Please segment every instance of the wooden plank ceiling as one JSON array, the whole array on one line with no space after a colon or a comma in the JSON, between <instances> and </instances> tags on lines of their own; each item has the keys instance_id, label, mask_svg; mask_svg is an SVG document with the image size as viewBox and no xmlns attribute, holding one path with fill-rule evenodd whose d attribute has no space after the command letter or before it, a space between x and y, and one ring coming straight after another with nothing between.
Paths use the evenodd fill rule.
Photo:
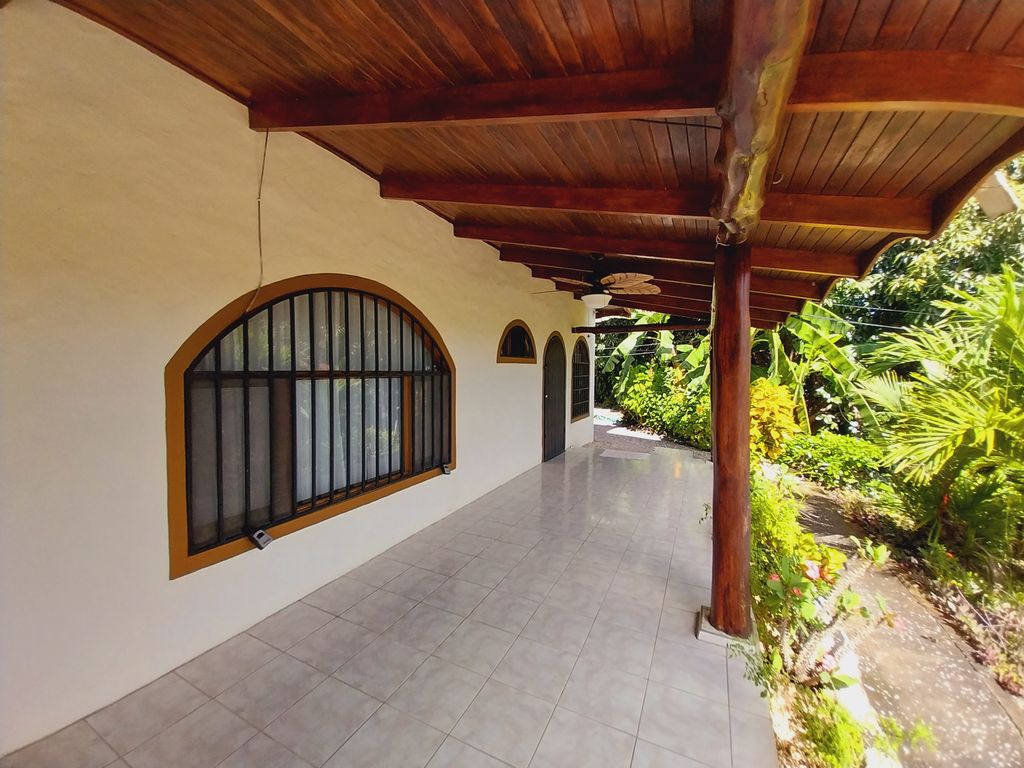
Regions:
<instances>
[{"instance_id":1,"label":"wooden plank ceiling","mask_svg":"<svg viewBox=\"0 0 1024 768\"><path fill-rule=\"evenodd\" d=\"M729 70L729 47L745 4L698 0L351 0L341 3L294 0L59 0L64 4L136 41L248 106L254 130L295 130L380 180L383 197L418 201L453 224L455 235L492 242L503 260L526 265L543 278L587 276L601 253L602 268L653 274L662 294L622 303L699 317L710 307L713 263L729 251L714 247L720 224L710 212L722 180L715 162L723 122L716 112ZM883 248L903 237L935 235L987 173L1024 150L1024 3L1019 0L820 0L811 3L807 42L770 152L760 224L743 233L752 255L752 322L772 325L809 298L821 299L837 278L863 276Z\"/></svg>"}]
</instances>

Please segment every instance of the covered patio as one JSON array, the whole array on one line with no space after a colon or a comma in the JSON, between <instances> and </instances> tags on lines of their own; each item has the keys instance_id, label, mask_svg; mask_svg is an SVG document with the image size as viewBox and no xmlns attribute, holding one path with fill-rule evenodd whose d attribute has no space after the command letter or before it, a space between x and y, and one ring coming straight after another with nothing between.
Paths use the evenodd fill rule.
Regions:
<instances>
[{"instance_id":1,"label":"covered patio","mask_svg":"<svg viewBox=\"0 0 1024 768\"><path fill-rule=\"evenodd\" d=\"M711 467L706 456L680 447L659 447L649 454L591 446L572 450L521 475L137 692L0 762L4 768L44 765L106 766L165 767L267 768L421 766L432 768L684 767L757 768L776 765L774 739L765 702L742 674L742 659L729 658L724 647L695 639L696 611L709 600Z\"/></svg>"},{"instance_id":2,"label":"covered patio","mask_svg":"<svg viewBox=\"0 0 1024 768\"><path fill-rule=\"evenodd\" d=\"M749 575L749 330L774 327L843 278L864 277L881 251L905 237L935 235L992 170L1024 149L1024 6L1019 2L678 1L444 0L335 2L163 0L1 1L5 191L2 338L4 532L0 562L4 614L16 617L0 646L0 765L324 765L514 765L755 766L775 760L765 709L719 646L694 639L697 613L730 637L752 633ZM593 442L594 308L607 306L659 311L712 332L713 462L677 450L638 458L603 456Z\"/></svg>"}]
</instances>

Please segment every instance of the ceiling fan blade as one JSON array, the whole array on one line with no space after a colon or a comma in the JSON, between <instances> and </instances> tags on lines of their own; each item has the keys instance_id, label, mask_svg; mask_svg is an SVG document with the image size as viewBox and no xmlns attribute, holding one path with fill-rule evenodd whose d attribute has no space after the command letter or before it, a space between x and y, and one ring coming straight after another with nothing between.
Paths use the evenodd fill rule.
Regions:
<instances>
[{"instance_id":1,"label":"ceiling fan blade","mask_svg":"<svg viewBox=\"0 0 1024 768\"><path fill-rule=\"evenodd\" d=\"M531 295L538 295L556 293L565 293L565 291L558 289L552 289L554 290L535 292L531 292L530 296Z\"/></svg>"},{"instance_id":2,"label":"ceiling fan blade","mask_svg":"<svg viewBox=\"0 0 1024 768\"><path fill-rule=\"evenodd\" d=\"M564 277L556 276L551 279L556 282L589 287L591 284L587 281Z\"/></svg>"},{"instance_id":3,"label":"ceiling fan blade","mask_svg":"<svg viewBox=\"0 0 1024 768\"><path fill-rule=\"evenodd\" d=\"M621 272L609 274L600 280L602 285L620 287L642 283L652 280L653 276L648 274L631 272Z\"/></svg>"},{"instance_id":4,"label":"ceiling fan blade","mask_svg":"<svg viewBox=\"0 0 1024 768\"><path fill-rule=\"evenodd\" d=\"M617 285L608 289L610 293L616 294L635 295L651 295L660 294L661 290L658 286L650 283L642 282L634 285L627 285L621 286Z\"/></svg>"}]
</instances>

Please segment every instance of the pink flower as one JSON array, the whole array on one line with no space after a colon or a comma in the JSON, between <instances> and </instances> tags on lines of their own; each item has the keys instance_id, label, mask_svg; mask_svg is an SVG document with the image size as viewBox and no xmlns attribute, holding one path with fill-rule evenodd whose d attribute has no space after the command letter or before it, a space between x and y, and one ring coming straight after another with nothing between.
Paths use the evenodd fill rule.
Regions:
<instances>
[{"instance_id":1,"label":"pink flower","mask_svg":"<svg viewBox=\"0 0 1024 768\"><path fill-rule=\"evenodd\" d=\"M769 576L769 580L775 582L779 582L780 578L779 574L775 573L774 573Z\"/></svg>"},{"instance_id":2,"label":"pink flower","mask_svg":"<svg viewBox=\"0 0 1024 768\"><path fill-rule=\"evenodd\" d=\"M819 579L821 576L820 568L818 563L812 560L804 560L804 573L807 578L813 581Z\"/></svg>"},{"instance_id":3,"label":"pink flower","mask_svg":"<svg viewBox=\"0 0 1024 768\"><path fill-rule=\"evenodd\" d=\"M801 589L797 587L793 587L792 591L794 595L798 596L802 596L802 594L803 594Z\"/></svg>"}]
</instances>

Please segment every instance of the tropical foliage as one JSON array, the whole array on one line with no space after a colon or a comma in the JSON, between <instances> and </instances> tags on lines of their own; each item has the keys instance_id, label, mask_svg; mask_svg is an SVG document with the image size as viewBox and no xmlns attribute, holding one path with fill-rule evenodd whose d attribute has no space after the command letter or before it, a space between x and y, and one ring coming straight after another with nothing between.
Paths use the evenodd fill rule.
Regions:
<instances>
[{"instance_id":1,"label":"tropical foliage","mask_svg":"<svg viewBox=\"0 0 1024 768\"><path fill-rule=\"evenodd\" d=\"M970 201L935 240L909 239L892 246L880 257L870 275L861 281L845 280L838 283L826 302L826 306L852 322L852 339L858 343L872 341L887 330L926 325L939 320L943 312L933 302L954 299L957 291L973 293L976 286L987 276L998 274L1005 265L1019 272L1024 264L1024 210L989 220L976 202ZM1024 160L1018 159L1003 169L1020 198L1024 200Z\"/></svg>"},{"instance_id":2,"label":"tropical foliage","mask_svg":"<svg viewBox=\"0 0 1024 768\"><path fill-rule=\"evenodd\" d=\"M813 435L800 434L789 440L779 458L780 462L807 479L812 480L828 488L861 488L878 479L881 473L884 450L871 442L860 438L827 431L821 431Z\"/></svg>"},{"instance_id":3,"label":"tropical foliage","mask_svg":"<svg viewBox=\"0 0 1024 768\"><path fill-rule=\"evenodd\" d=\"M884 416L877 437L887 450L886 460L906 489L906 495L932 537L955 546L961 554L993 569L1007 558L1017 559L1024 555L1024 343L1024 279L1006 267L1000 275L982 280L974 293L952 291L953 299L934 303L944 314L937 322L914 333L885 335L867 362L880 375L862 383L861 392Z\"/></svg>"}]
</instances>

